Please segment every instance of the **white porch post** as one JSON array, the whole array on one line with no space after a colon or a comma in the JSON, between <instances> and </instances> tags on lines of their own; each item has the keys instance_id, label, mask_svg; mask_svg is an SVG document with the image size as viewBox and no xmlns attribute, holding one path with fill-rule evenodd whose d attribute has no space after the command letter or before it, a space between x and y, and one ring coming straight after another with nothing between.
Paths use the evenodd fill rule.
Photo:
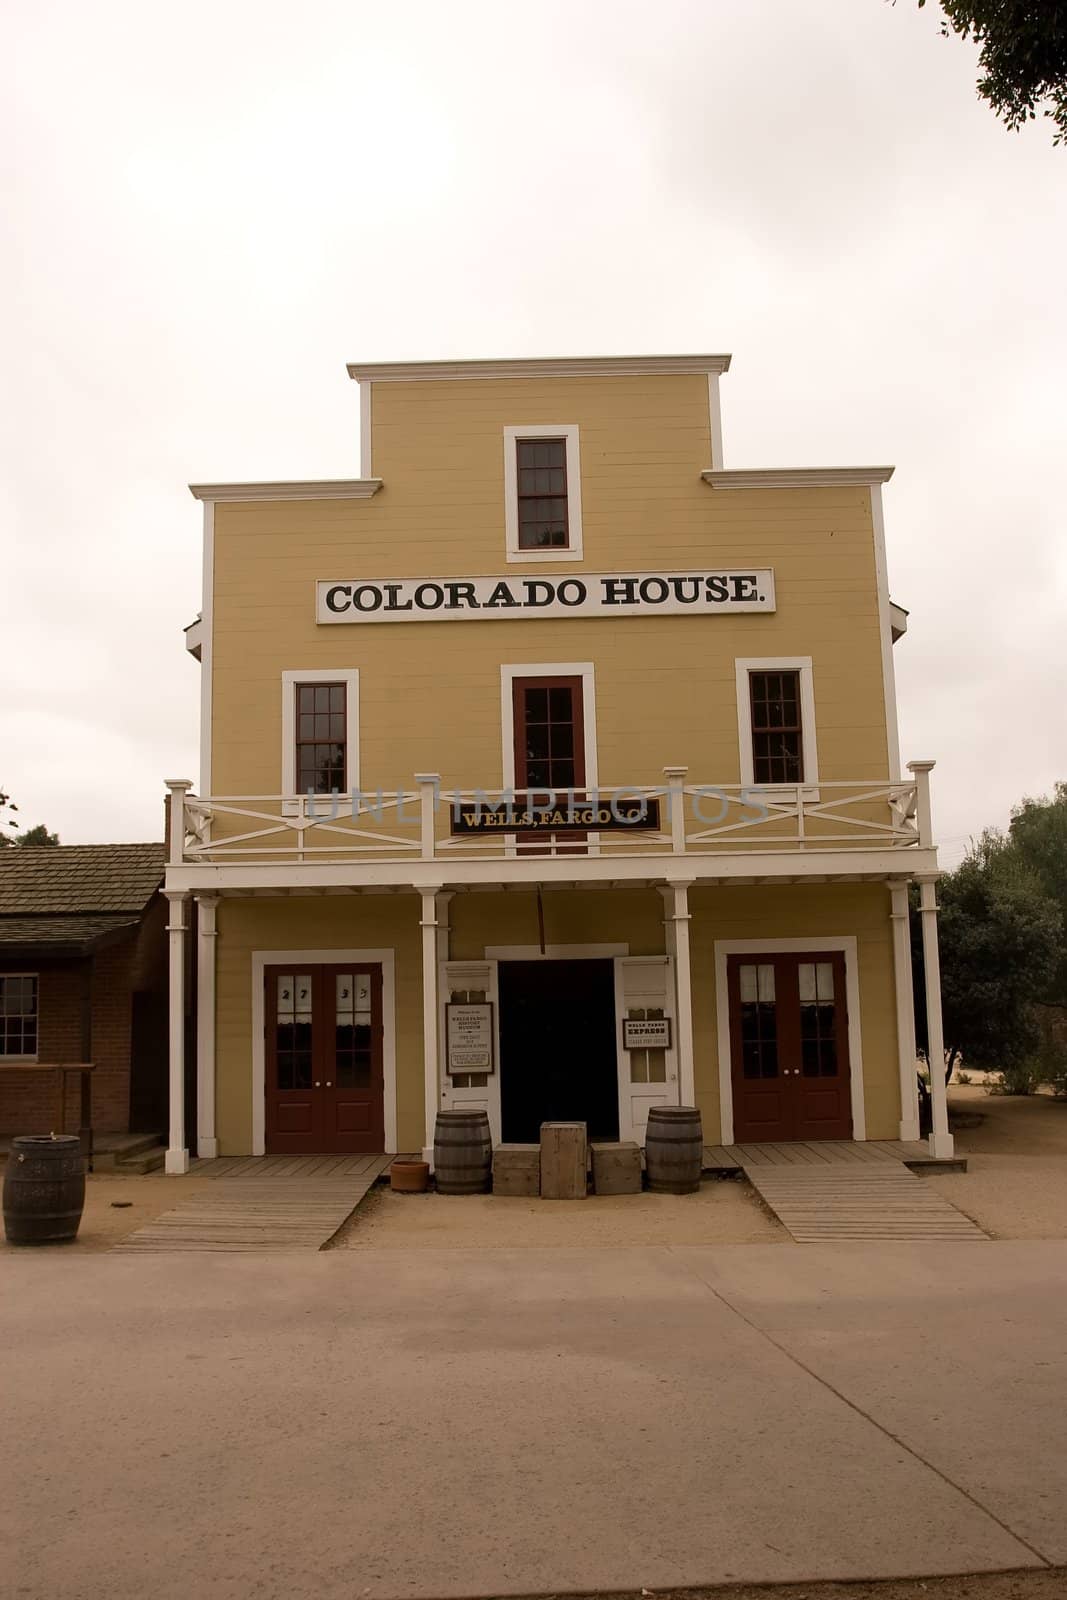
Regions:
<instances>
[{"instance_id":1,"label":"white porch post","mask_svg":"<svg viewBox=\"0 0 1067 1600\"><path fill-rule=\"evenodd\" d=\"M670 944L674 960L679 1104L695 1106L695 1079L693 1033L692 1000L688 891L691 879L670 882L665 892L666 918L671 935Z\"/></svg>"},{"instance_id":2,"label":"white porch post","mask_svg":"<svg viewBox=\"0 0 1067 1600\"><path fill-rule=\"evenodd\" d=\"M169 943L169 1137L165 1160L166 1174L179 1175L188 1172L189 1162L185 1128L185 934L184 911L186 895L180 892L166 892L169 910L167 930Z\"/></svg>"},{"instance_id":3,"label":"white porch post","mask_svg":"<svg viewBox=\"0 0 1067 1600\"><path fill-rule=\"evenodd\" d=\"M899 1138L903 1141L918 1141L920 1137L913 986L907 885L893 883L890 887L892 922L898 1058L900 1089L900 1109Z\"/></svg>"},{"instance_id":4,"label":"white porch post","mask_svg":"<svg viewBox=\"0 0 1067 1600\"><path fill-rule=\"evenodd\" d=\"M424 1095L425 1099L423 1159L432 1164L434 1133L437 1112L440 1104L438 1039L438 942L437 895L442 885L421 888L421 910L420 925L422 933Z\"/></svg>"},{"instance_id":5,"label":"white porch post","mask_svg":"<svg viewBox=\"0 0 1067 1600\"><path fill-rule=\"evenodd\" d=\"M197 895L197 1153L201 1159L215 1159L218 1155L215 1116L216 1055L216 985L217 895Z\"/></svg>"},{"instance_id":6,"label":"white porch post","mask_svg":"<svg viewBox=\"0 0 1067 1600\"><path fill-rule=\"evenodd\" d=\"M165 889L169 913L167 926L169 949L169 1134L165 1162L165 1173L179 1175L188 1171L189 1163L185 1125L185 929L184 908L187 894ZM185 829L184 805L186 795L192 787L192 781L167 779L165 783L168 791L167 826L168 866L181 866L184 855Z\"/></svg>"},{"instance_id":7,"label":"white porch post","mask_svg":"<svg viewBox=\"0 0 1067 1600\"><path fill-rule=\"evenodd\" d=\"M954 1140L948 1129L940 980L935 876L927 875L920 878L920 902L926 998L928 1054L932 1110L932 1129L929 1139L930 1154L937 1159L951 1158L954 1152Z\"/></svg>"}]
</instances>

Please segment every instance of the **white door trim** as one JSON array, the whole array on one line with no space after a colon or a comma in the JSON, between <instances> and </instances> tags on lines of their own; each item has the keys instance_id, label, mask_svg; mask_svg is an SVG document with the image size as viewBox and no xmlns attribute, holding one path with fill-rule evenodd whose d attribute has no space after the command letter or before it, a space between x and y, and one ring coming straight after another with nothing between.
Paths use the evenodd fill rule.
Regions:
<instances>
[{"instance_id":1,"label":"white door trim","mask_svg":"<svg viewBox=\"0 0 1067 1600\"><path fill-rule=\"evenodd\" d=\"M308 966L366 962L382 967L383 1066L384 1088L384 1141L387 1152L396 1152L397 1145L395 970L395 951L391 949L320 949L313 950L256 950L251 953L252 999L252 1155L265 1154L265 1029L264 980L266 966L297 964Z\"/></svg>"},{"instance_id":2,"label":"white door trim","mask_svg":"<svg viewBox=\"0 0 1067 1600\"><path fill-rule=\"evenodd\" d=\"M842 953L845 958L847 1019L851 1082L852 1140L866 1140L857 939L853 936L812 936L807 938L716 940L714 947L721 1134L721 1144L728 1145L734 1143L729 1000L727 977L727 957L736 954L827 952Z\"/></svg>"},{"instance_id":3,"label":"white door trim","mask_svg":"<svg viewBox=\"0 0 1067 1600\"><path fill-rule=\"evenodd\" d=\"M616 1027L616 1051L619 1103L619 1138L623 1141L634 1140L640 1144L645 1142L635 1126L633 1114L635 1098L645 1098L649 1103L682 1104L677 1054L677 1020L676 987L674 977L675 958L672 953L618 958L614 963ZM663 1084L647 1085L645 1096L637 1096L631 1077L630 1052L623 1046L623 1022L626 1016L625 985L625 969L645 965L658 967L665 972L664 1009L672 1024L672 1046L666 1053L666 1079Z\"/></svg>"},{"instance_id":4,"label":"white door trim","mask_svg":"<svg viewBox=\"0 0 1067 1600\"><path fill-rule=\"evenodd\" d=\"M485 946L485 961L508 961L599 960L612 960L614 964L613 979L616 1021L618 1016L619 990L618 968L616 958L629 956L629 943L586 943L582 944L547 944L543 953L538 945ZM501 1076L503 1065L500 1049L500 1025L501 1019L498 988L495 1010L497 1065L497 1095L501 1096ZM622 1057L616 1043L617 1079L622 1071ZM499 1105L498 1098L498 1115L502 1115ZM626 1057L626 1068L628 1073L628 1057Z\"/></svg>"},{"instance_id":5,"label":"white door trim","mask_svg":"<svg viewBox=\"0 0 1067 1600\"><path fill-rule=\"evenodd\" d=\"M592 790L598 783L597 747L595 705L595 668L593 662L532 662L501 664L502 764L502 780L504 789L514 789L515 781L513 682L517 679L536 677L578 677L582 679L585 787Z\"/></svg>"}]
</instances>

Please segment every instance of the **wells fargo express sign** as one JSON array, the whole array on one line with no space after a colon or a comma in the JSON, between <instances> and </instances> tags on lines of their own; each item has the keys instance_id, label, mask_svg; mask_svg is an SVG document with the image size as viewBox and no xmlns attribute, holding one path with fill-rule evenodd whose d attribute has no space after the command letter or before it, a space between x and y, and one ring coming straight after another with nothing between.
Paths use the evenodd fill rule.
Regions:
<instances>
[{"instance_id":1,"label":"wells fargo express sign","mask_svg":"<svg viewBox=\"0 0 1067 1600\"><path fill-rule=\"evenodd\" d=\"M614 795L609 799L585 796L565 790L559 798L521 792L509 800L491 804L485 800L455 805L451 817L452 833L458 835L483 835L519 831L526 833L553 833L558 830L635 831L660 831L659 799L652 797L627 798Z\"/></svg>"},{"instance_id":2,"label":"wells fargo express sign","mask_svg":"<svg viewBox=\"0 0 1067 1600\"><path fill-rule=\"evenodd\" d=\"M322 623L358 623L556 617L603 617L770 612L775 610L773 571L754 568L742 571L714 572L653 572L547 577L511 574L501 577L320 580L317 585L317 622Z\"/></svg>"}]
</instances>

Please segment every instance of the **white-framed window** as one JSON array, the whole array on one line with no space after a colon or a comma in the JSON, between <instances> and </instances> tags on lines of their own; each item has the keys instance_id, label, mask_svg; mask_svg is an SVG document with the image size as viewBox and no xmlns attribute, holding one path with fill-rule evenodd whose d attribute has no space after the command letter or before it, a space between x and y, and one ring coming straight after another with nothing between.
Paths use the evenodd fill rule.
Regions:
<instances>
[{"instance_id":1,"label":"white-framed window","mask_svg":"<svg viewBox=\"0 0 1067 1600\"><path fill-rule=\"evenodd\" d=\"M0 1059L33 1061L37 1060L38 1042L38 1018L39 995L38 975L31 973L0 974Z\"/></svg>"},{"instance_id":2,"label":"white-framed window","mask_svg":"<svg viewBox=\"0 0 1067 1600\"><path fill-rule=\"evenodd\" d=\"M510 562L575 561L583 559L579 432L577 424L540 424L504 427L504 464L506 559Z\"/></svg>"},{"instance_id":3,"label":"white-framed window","mask_svg":"<svg viewBox=\"0 0 1067 1600\"><path fill-rule=\"evenodd\" d=\"M599 782L595 706L595 670L592 662L564 663L510 663L501 666L502 759L502 779L505 790L524 786L530 759L528 752L516 750L516 734L523 720L522 707L516 715L517 700L528 688L532 694L544 694L555 685L572 700L569 720L577 746L572 744L572 759L576 766L574 788L587 790L595 788ZM575 703L575 692L580 692L580 703Z\"/></svg>"},{"instance_id":4,"label":"white-framed window","mask_svg":"<svg viewBox=\"0 0 1067 1600\"><path fill-rule=\"evenodd\" d=\"M815 797L819 780L812 659L808 657L779 657L771 658L744 658L735 660L741 783L744 788L771 791L802 786L805 796Z\"/></svg>"},{"instance_id":5,"label":"white-framed window","mask_svg":"<svg viewBox=\"0 0 1067 1600\"><path fill-rule=\"evenodd\" d=\"M359 787L359 674L357 669L311 669L286 671L282 675L282 748L281 755L282 795L289 796L338 793L347 795Z\"/></svg>"}]
</instances>

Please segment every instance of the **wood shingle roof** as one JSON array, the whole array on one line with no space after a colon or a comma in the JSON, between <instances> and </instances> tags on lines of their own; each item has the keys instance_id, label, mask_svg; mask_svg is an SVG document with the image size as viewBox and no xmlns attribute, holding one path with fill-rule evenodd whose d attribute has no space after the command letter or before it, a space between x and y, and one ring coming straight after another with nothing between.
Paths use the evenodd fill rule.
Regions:
<instances>
[{"instance_id":1,"label":"wood shingle roof","mask_svg":"<svg viewBox=\"0 0 1067 1600\"><path fill-rule=\"evenodd\" d=\"M0 850L0 950L10 954L48 952L57 955L85 951L136 923L163 882L165 855L163 843L35 847L10 846Z\"/></svg>"}]
</instances>

